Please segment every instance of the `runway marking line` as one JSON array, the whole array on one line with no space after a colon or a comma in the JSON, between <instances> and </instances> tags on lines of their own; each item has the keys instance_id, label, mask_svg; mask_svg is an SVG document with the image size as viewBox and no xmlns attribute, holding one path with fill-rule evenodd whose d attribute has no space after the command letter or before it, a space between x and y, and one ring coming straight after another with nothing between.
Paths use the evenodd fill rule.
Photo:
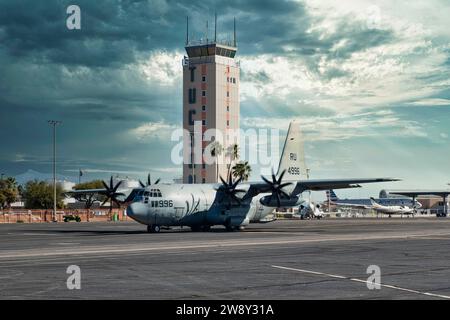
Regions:
<instances>
[{"instance_id":1,"label":"runway marking line","mask_svg":"<svg viewBox=\"0 0 450 320\"><path fill-rule=\"evenodd\" d=\"M270 266L274 268L281 269L316 275L323 276L351 281L356 282L368 284L368 283L373 284L368 281L350 277L339 275L331 274L320 272L302 269L273 265L272 266ZM423 295L440 298L445 299L450 299L450 296L443 295L420 291L401 287L393 285L385 284L380 284L381 287L383 287L401 291Z\"/></svg>"}]
</instances>

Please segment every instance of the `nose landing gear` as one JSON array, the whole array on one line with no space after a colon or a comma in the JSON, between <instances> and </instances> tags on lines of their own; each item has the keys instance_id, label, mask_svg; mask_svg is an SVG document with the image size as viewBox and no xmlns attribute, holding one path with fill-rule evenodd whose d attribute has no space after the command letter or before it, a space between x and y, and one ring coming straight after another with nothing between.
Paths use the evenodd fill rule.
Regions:
<instances>
[{"instance_id":1,"label":"nose landing gear","mask_svg":"<svg viewBox=\"0 0 450 320\"><path fill-rule=\"evenodd\" d=\"M159 233L161 229L162 228L158 225L148 225L147 228L147 232L152 233Z\"/></svg>"}]
</instances>

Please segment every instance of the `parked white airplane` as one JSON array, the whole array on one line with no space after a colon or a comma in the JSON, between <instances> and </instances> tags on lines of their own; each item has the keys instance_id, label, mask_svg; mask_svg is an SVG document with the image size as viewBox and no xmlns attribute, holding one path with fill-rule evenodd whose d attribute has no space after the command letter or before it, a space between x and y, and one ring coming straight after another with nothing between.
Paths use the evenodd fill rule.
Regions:
<instances>
[{"instance_id":1,"label":"parked white airplane","mask_svg":"<svg viewBox=\"0 0 450 320\"><path fill-rule=\"evenodd\" d=\"M388 214L390 218L392 214L408 215L410 214L414 215L416 208L417 207L399 206L388 206L380 205L380 204L376 202L374 198L371 198L371 202L372 204L371 208L374 210L383 214Z\"/></svg>"},{"instance_id":2,"label":"parked white airplane","mask_svg":"<svg viewBox=\"0 0 450 320\"><path fill-rule=\"evenodd\" d=\"M230 175L227 182L221 178L222 184L162 184L148 186L138 192L132 203L127 207L127 214L135 220L148 226L148 232L159 232L161 227L180 226L189 226L193 231L207 230L214 225L223 225L230 231L242 228L252 222L263 223L273 221L267 217L276 207L297 207L303 202L298 195L308 190L317 191L335 189L360 187L359 183L367 183L397 181L397 179L386 178L310 180L300 180L300 152L301 144L300 127L298 122L291 122L285 142L277 174L272 174L271 181L263 176L261 182L240 183L241 179L234 181Z\"/></svg>"}]
</instances>

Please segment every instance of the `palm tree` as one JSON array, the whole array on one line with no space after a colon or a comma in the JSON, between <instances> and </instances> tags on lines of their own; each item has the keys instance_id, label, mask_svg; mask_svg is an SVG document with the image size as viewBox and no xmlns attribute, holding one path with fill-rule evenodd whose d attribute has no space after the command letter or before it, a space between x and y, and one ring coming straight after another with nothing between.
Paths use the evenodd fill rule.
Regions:
<instances>
[{"instance_id":1,"label":"palm tree","mask_svg":"<svg viewBox=\"0 0 450 320\"><path fill-rule=\"evenodd\" d=\"M216 180L218 177L218 167L217 158L222 154L223 150L223 146L217 141L213 141L215 142L212 142L210 150L211 156L216 159Z\"/></svg>"},{"instance_id":2,"label":"palm tree","mask_svg":"<svg viewBox=\"0 0 450 320\"><path fill-rule=\"evenodd\" d=\"M252 170L250 165L249 165L248 161L241 161L234 165L232 169L233 171L233 175L236 179L237 178L241 177L243 181L247 181L249 177Z\"/></svg>"},{"instance_id":3,"label":"palm tree","mask_svg":"<svg viewBox=\"0 0 450 320\"><path fill-rule=\"evenodd\" d=\"M227 176L231 175L230 174L233 161L234 161L239 158L239 147L237 143L234 143L228 147L227 153L230 159L230 163L228 165L228 171Z\"/></svg>"}]
</instances>

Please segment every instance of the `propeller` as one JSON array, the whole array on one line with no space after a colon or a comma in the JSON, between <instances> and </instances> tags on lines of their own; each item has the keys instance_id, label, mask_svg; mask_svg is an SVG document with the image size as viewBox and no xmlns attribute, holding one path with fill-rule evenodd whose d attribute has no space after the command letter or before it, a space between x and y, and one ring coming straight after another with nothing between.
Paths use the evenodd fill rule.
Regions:
<instances>
[{"instance_id":1,"label":"propeller","mask_svg":"<svg viewBox=\"0 0 450 320\"><path fill-rule=\"evenodd\" d=\"M105 194L106 198L102 204L102 207L108 200L112 200L110 202L110 213L112 210L112 202L116 203L120 208L120 202L117 198L117 196L124 195L123 193L117 192L117 191L120 186L122 182L123 181L119 181L114 187L113 181L113 177L111 176L109 185L103 181L102 180L103 185L106 190L104 196Z\"/></svg>"},{"instance_id":2,"label":"propeller","mask_svg":"<svg viewBox=\"0 0 450 320\"><path fill-rule=\"evenodd\" d=\"M246 191L247 190L240 189L236 189L237 185L239 184L243 177L239 177L237 180L233 182L231 171L228 176L228 181L225 181L220 175L220 179L222 183L222 185L220 189L225 195L228 200L228 207L230 207L232 203L232 200L236 202L240 205L241 203L241 199L235 194L240 193L245 193ZM222 197L219 201L220 204L224 201L225 197Z\"/></svg>"},{"instance_id":3,"label":"propeller","mask_svg":"<svg viewBox=\"0 0 450 320\"><path fill-rule=\"evenodd\" d=\"M151 177L150 172L147 177L147 182L146 186L140 179L139 182L142 188L146 188L144 187L150 186L152 185L151 181ZM154 184L156 185L157 184L160 182L160 178L158 178L155 182Z\"/></svg>"},{"instance_id":4,"label":"propeller","mask_svg":"<svg viewBox=\"0 0 450 320\"><path fill-rule=\"evenodd\" d=\"M271 194L268 199L268 202L271 203L273 197L276 197L278 207L281 207L281 198L283 197L287 199L291 199L290 195L283 191L282 188L292 184L291 182L282 183L282 179L286 171L287 170L283 170L278 179L277 178L272 169L272 181L269 180L263 176L261 176L264 182L268 185L267 190L271 192Z\"/></svg>"}]
</instances>

